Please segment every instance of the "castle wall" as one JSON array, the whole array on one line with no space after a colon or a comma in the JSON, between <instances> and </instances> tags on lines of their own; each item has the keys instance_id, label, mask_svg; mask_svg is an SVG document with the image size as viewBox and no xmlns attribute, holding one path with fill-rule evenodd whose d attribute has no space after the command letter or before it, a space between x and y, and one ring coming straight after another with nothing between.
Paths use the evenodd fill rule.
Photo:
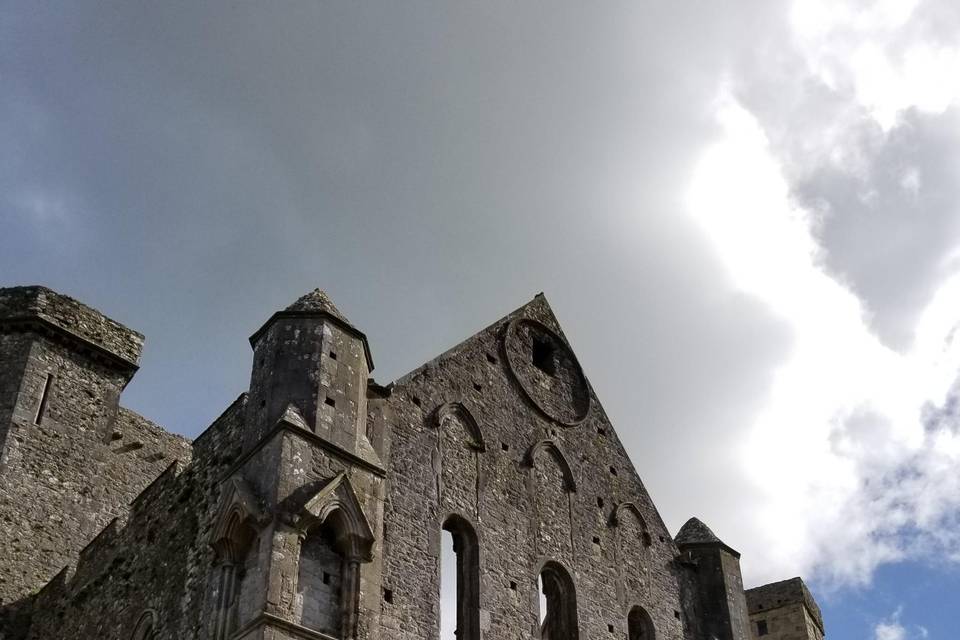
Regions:
<instances>
[{"instance_id":1,"label":"castle wall","mask_svg":"<svg viewBox=\"0 0 960 640\"><path fill-rule=\"evenodd\" d=\"M453 535L459 559L456 589L460 592L458 640L540 637L567 640L630 636L632 640L707 640L708 635L743 640L746 632L729 612L745 609L737 554L717 539L674 543L542 296L386 388L367 379L371 362L366 340L318 290L273 316L255 336L251 387L191 445L118 404L118 397L137 364L139 337L76 302L62 319L50 308L51 291L22 306L74 328L4 324L5 289L0 291L0 415L8 429L0 465L0 585L21 599L23 607L0 607L0 638L7 640L327 640L347 633L357 640L435 640L440 628L440 556L444 529ZM820 631L823 625L809 592L796 580L753 591L750 613L768 616L770 632L800 625L792 604ZM540 577L550 612L542 624Z\"/></svg>"},{"instance_id":2,"label":"castle wall","mask_svg":"<svg viewBox=\"0 0 960 640\"><path fill-rule=\"evenodd\" d=\"M795 603L758 613L750 616L751 638L758 640L823 640L823 635L816 623L803 604ZM761 624L765 624L766 634L760 634Z\"/></svg>"},{"instance_id":3,"label":"castle wall","mask_svg":"<svg viewBox=\"0 0 960 640\"><path fill-rule=\"evenodd\" d=\"M167 433L135 413L118 407L119 393L126 381L123 373L73 350L70 346L33 333L20 333L4 336L9 352L27 352L17 392L13 394L17 369L5 369L0 376L5 405L13 405L0 460L0 556L4 557L5 569L0 575L0 599L9 604L34 592L76 557L77 552L115 517L124 514L128 502L176 458L189 458L189 446L184 439ZM43 412L37 424L38 411L46 389Z\"/></svg>"},{"instance_id":4,"label":"castle wall","mask_svg":"<svg viewBox=\"0 0 960 640\"><path fill-rule=\"evenodd\" d=\"M211 622L214 618L215 598L210 578L214 573L214 553L209 544L209 536L219 500L221 480L235 462L242 434L243 395L195 443L192 464L173 463L132 502L129 515L110 525L79 553L76 569L63 572L39 593L29 640L51 640L55 638L74 638L78 640L128 640L145 611L156 615L156 640L177 640L212 637Z\"/></svg>"},{"instance_id":5,"label":"castle wall","mask_svg":"<svg viewBox=\"0 0 960 640\"><path fill-rule=\"evenodd\" d=\"M794 578L751 589L745 592L750 617L751 637L755 639L772 640L822 640L824 636L822 615L812 595L800 578Z\"/></svg>"},{"instance_id":6,"label":"castle wall","mask_svg":"<svg viewBox=\"0 0 960 640\"><path fill-rule=\"evenodd\" d=\"M580 409L571 377L561 370L552 377L562 387L531 391L532 401L516 378L528 375L527 382L538 380L517 361L530 355L504 341L508 317L395 384L390 403L395 416L391 444L384 537L384 588L392 591L392 603L383 603L382 627L395 639L414 640L437 638L439 627L439 568L441 528L449 514L458 514L473 524L479 541L480 623L484 638L509 638L538 636L538 573L548 559L562 563L574 580L581 638L626 636L628 610L640 604L652 618L659 639L682 639L680 588L675 566L676 548L591 389L585 387L592 408L579 425L563 426L543 415L539 407L572 421ZM451 418L438 417L437 409L448 403L460 403L474 419L483 437L482 451L456 411ZM559 329L541 297L520 311L559 334ZM639 517L624 509L611 527L616 506L628 502L635 504ZM565 354L555 353L555 366L562 368ZM545 439L555 445L534 446Z\"/></svg>"}]
</instances>

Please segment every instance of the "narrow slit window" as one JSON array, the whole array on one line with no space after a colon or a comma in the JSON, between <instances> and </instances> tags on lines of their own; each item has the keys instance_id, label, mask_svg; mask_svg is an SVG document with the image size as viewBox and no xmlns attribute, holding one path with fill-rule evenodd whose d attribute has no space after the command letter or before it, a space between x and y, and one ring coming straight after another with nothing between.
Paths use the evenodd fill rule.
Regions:
<instances>
[{"instance_id":1,"label":"narrow slit window","mask_svg":"<svg viewBox=\"0 0 960 640\"><path fill-rule=\"evenodd\" d=\"M44 384L42 393L35 418L35 424L40 425L47 407L50 391L52 385L53 377L51 374L47 374Z\"/></svg>"}]
</instances>

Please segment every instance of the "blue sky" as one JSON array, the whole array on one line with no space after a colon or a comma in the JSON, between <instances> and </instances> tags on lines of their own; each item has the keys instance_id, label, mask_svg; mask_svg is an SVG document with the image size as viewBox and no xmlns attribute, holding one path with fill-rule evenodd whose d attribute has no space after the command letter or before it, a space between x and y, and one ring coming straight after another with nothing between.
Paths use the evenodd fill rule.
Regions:
<instances>
[{"instance_id":1,"label":"blue sky","mask_svg":"<svg viewBox=\"0 0 960 640\"><path fill-rule=\"evenodd\" d=\"M247 386L250 360L246 338L274 311L319 285L370 338L379 382L389 382L544 291L670 529L696 514L742 555L747 585L803 575L817 591L830 637L872 640L953 639L944 613L960 601L960 404L960 214L960 4L946 0L731 0L727 2L559 2L286 3L269 9L258 3L0 3L0 273L3 284L45 284L87 302L148 336L142 366L122 402L178 433L195 436Z\"/></svg>"}]
</instances>

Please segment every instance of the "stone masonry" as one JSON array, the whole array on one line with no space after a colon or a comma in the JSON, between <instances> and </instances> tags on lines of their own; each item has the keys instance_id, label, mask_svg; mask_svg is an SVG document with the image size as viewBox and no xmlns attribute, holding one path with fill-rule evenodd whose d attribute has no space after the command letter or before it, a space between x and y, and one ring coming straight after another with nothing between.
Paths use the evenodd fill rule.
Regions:
<instances>
[{"instance_id":1,"label":"stone masonry","mask_svg":"<svg viewBox=\"0 0 960 640\"><path fill-rule=\"evenodd\" d=\"M746 592L746 598L750 620L752 638L758 639L765 636L767 640L824 640L824 625L820 610L812 595L800 577L774 583L751 589Z\"/></svg>"},{"instance_id":2,"label":"stone masonry","mask_svg":"<svg viewBox=\"0 0 960 640\"><path fill-rule=\"evenodd\" d=\"M440 637L440 541L450 534L456 555L456 582L441 588L455 594L457 639L627 640L746 640L757 635L757 615L769 616L771 635L795 604L821 635L775 635L776 640L823 638L819 610L806 588L786 587L777 601L780 583L744 593L737 553L694 518L671 538L543 295L388 386L372 380L373 358L366 338L319 289L272 315L250 339L254 354L249 388L191 443L119 405L121 392L137 369L143 337L75 300L41 287L0 288L0 640L295 640L432 640Z\"/></svg>"}]
</instances>

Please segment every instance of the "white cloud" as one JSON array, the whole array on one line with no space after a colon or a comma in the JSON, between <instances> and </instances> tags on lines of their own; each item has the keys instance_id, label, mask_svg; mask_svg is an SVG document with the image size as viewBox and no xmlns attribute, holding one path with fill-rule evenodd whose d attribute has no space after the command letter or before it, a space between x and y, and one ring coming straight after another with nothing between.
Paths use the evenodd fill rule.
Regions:
<instances>
[{"instance_id":1,"label":"white cloud","mask_svg":"<svg viewBox=\"0 0 960 640\"><path fill-rule=\"evenodd\" d=\"M757 119L726 93L716 108L724 137L703 154L689 192L689 211L708 234L726 266L733 287L762 301L792 329L795 348L774 374L773 388L765 408L750 427L741 450L742 470L754 488L753 501L725 527L747 542L744 566L748 579L767 580L805 572L835 584L867 583L878 564L937 549L960 552L960 540L944 533L946 521L960 510L960 484L954 471L960 464L960 430L948 428L936 408L946 406L960 368L960 338L956 311L960 297L960 274L943 283L918 324L916 344L907 354L886 347L870 329L860 299L846 286L823 270L815 237L816 215L791 200L791 189Z\"/></svg>"},{"instance_id":2,"label":"white cloud","mask_svg":"<svg viewBox=\"0 0 960 640\"><path fill-rule=\"evenodd\" d=\"M919 625L909 628L901 623L901 618L903 611L903 607L898 607L889 617L877 623L874 627L874 640L923 640L929 636L928 630L923 626Z\"/></svg>"},{"instance_id":3,"label":"white cloud","mask_svg":"<svg viewBox=\"0 0 960 640\"><path fill-rule=\"evenodd\" d=\"M859 0L802 0L794 3L791 18L797 43L811 71L832 89L850 86L860 106L866 109L886 132L897 123L901 113L910 106L926 112L941 113L960 98L960 76L955 71L960 63L960 47L938 45L919 38L905 41L905 35L911 33L923 16L924 5L918 0L877 0L871 3Z\"/></svg>"},{"instance_id":4,"label":"white cloud","mask_svg":"<svg viewBox=\"0 0 960 640\"><path fill-rule=\"evenodd\" d=\"M874 629L875 636L875 640L906 640L906 629L897 622L883 622L876 625Z\"/></svg>"}]
</instances>

